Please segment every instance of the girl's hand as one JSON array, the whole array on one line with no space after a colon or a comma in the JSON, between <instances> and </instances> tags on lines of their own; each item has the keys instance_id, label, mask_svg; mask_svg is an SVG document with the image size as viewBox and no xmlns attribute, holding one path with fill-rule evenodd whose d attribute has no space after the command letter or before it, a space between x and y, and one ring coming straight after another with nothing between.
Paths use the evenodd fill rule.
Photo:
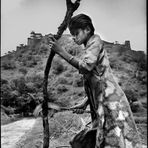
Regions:
<instances>
[{"instance_id":1,"label":"girl's hand","mask_svg":"<svg viewBox=\"0 0 148 148\"><path fill-rule=\"evenodd\" d=\"M70 108L71 110L72 108L73 113L79 114L83 114L84 112L85 109L86 111L86 106L81 104L79 104Z\"/></svg>"},{"instance_id":2,"label":"girl's hand","mask_svg":"<svg viewBox=\"0 0 148 148\"><path fill-rule=\"evenodd\" d=\"M52 34L51 36L50 34L49 38L50 38L49 42L49 46L51 50L52 50L56 53L58 53L58 54L62 52L63 50L57 41Z\"/></svg>"},{"instance_id":3,"label":"girl's hand","mask_svg":"<svg viewBox=\"0 0 148 148\"><path fill-rule=\"evenodd\" d=\"M79 114L83 114L84 112L84 110L82 109L73 109L73 113Z\"/></svg>"}]
</instances>

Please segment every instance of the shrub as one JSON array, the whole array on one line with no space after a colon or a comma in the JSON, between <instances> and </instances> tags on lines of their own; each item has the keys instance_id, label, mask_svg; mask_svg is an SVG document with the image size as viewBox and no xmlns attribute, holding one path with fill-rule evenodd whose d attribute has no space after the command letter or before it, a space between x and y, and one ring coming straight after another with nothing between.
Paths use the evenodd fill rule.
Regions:
<instances>
[{"instance_id":1,"label":"shrub","mask_svg":"<svg viewBox=\"0 0 148 148\"><path fill-rule=\"evenodd\" d=\"M120 66L118 62L120 61L115 60L117 59L111 58L109 59L110 63L110 67L113 69L119 69Z\"/></svg>"},{"instance_id":2,"label":"shrub","mask_svg":"<svg viewBox=\"0 0 148 148\"><path fill-rule=\"evenodd\" d=\"M138 100L138 95L136 94L137 93L132 90L127 89L125 90L124 91L124 92L128 100L130 105L134 104L132 103Z\"/></svg>"},{"instance_id":3,"label":"shrub","mask_svg":"<svg viewBox=\"0 0 148 148\"><path fill-rule=\"evenodd\" d=\"M15 90L12 90L12 89L9 84L3 84L1 88L1 104L5 106L13 106L14 108L15 104L15 101L16 97L20 96L19 95L19 92Z\"/></svg>"},{"instance_id":4,"label":"shrub","mask_svg":"<svg viewBox=\"0 0 148 148\"><path fill-rule=\"evenodd\" d=\"M10 88L9 84L3 84L1 87L1 104L3 104L5 106L9 106L11 99L11 86Z\"/></svg>"},{"instance_id":5,"label":"shrub","mask_svg":"<svg viewBox=\"0 0 148 148\"><path fill-rule=\"evenodd\" d=\"M43 84L43 78L44 80L43 76L42 76L38 74L36 74L26 77L26 81L28 82L32 82L35 88L38 89L42 88Z\"/></svg>"},{"instance_id":6,"label":"shrub","mask_svg":"<svg viewBox=\"0 0 148 148\"><path fill-rule=\"evenodd\" d=\"M18 113L27 113L29 109L27 108L29 108L28 103L30 101L28 97L24 95L22 95L18 97L17 96L16 101L17 108L16 111Z\"/></svg>"},{"instance_id":7,"label":"shrub","mask_svg":"<svg viewBox=\"0 0 148 148\"><path fill-rule=\"evenodd\" d=\"M61 74L64 70L65 72L66 67L62 64L64 63L59 60L55 60L53 64L53 73L57 75Z\"/></svg>"},{"instance_id":8,"label":"shrub","mask_svg":"<svg viewBox=\"0 0 148 148\"><path fill-rule=\"evenodd\" d=\"M69 90L68 89L65 85L60 85L62 84L58 85L57 89L58 93L63 93Z\"/></svg>"},{"instance_id":9,"label":"shrub","mask_svg":"<svg viewBox=\"0 0 148 148\"><path fill-rule=\"evenodd\" d=\"M47 54L48 50L48 49L43 46L41 46L39 50L39 54Z\"/></svg>"},{"instance_id":10,"label":"shrub","mask_svg":"<svg viewBox=\"0 0 148 148\"><path fill-rule=\"evenodd\" d=\"M27 73L27 69L25 68L20 68L19 71L20 72L24 75L28 74Z\"/></svg>"},{"instance_id":11,"label":"shrub","mask_svg":"<svg viewBox=\"0 0 148 148\"><path fill-rule=\"evenodd\" d=\"M147 97L147 90L143 90L143 88L139 93L140 96L143 97Z\"/></svg>"},{"instance_id":12,"label":"shrub","mask_svg":"<svg viewBox=\"0 0 148 148\"><path fill-rule=\"evenodd\" d=\"M11 88L18 91L20 94L24 94L27 90L27 88L25 82L25 78L23 77L21 77L17 79L13 79L11 82Z\"/></svg>"},{"instance_id":13,"label":"shrub","mask_svg":"<svg viewBox=\"0 0 148 148\"><path fill-rule=\"evenodd\" d=\"M59 82L57 83L64 84L68 84L68 81L63 77L59 77L57 81Z\"/></svg>"},{"instance_id":14,"label":"shrub","mask_svg":"<svg viewBox=\"0 0 148 148\"><path fill-rule=\"evenodd\" d=\"M16 108L15 113L23 113L24 116L29 115L29 113L32 113L35 108L35 107L39 102L41 99L39 97L39 92L37 88L33 85L36 85L36 82L41 84L42 83L38 82L39 78L41 78L41 77L37 75L31 79L33 81L31 82L27 82L24 77L19 77L21 78L11 80L10 85L9 83L5 84L2 85L1 94L1 101L2 105L6 106L14 107ZM30 97L32 96L27 94L30 93L36 93L38 92L37 96L35 97Z\"/></svg>"},{"instance_id":15,"label":"shrub","mask_svg":"<svg viewBox=\"0 0 148 148\"><path fill-rule=\"evenodd\" d=\"M137 112L141 112L145 110L140 101L136 101L132 103L134 104L131 105L131 108L132 112L136 113Z\"/></svg>"},{"instance_id":16,"label":"shrub","mask_svg":"<svg viewBox=\"0 0 148 148\"><path fill-rule=\"evenodd\" d=\"M66 107L71 106L71 103L69 97L61 97L60 99L60 97L54 102L60 105L62 107Z\"/></svg>"},{"instance_id":17,"label":"shrub","mask_svg":"<svg viewBox=\"0 0 148 148\"><path fill-rule=\"evenodd\" d=\"M141 58L138 62L138 66L140 70L147 71L147 63L145 58Z\"/></svg>"},{"instance_id":18,"label":"shrub","mask_svg":"<svg viewBox=\"0 0 148 148\"><path fill-rule=\"evenodd\" d=\"M34 83L30 82L28 83L26 83L26 91L32 93L37 91L34 85Z\"/></svg>"},{"instance_id":19,"label":"shrub","mask_svg":"<svg viewBox=\"0 0 148 148\"><path fill-rule=\"evenodd\" d=\"M134 62L138 63L138 68L141 70L145 70L143 71L147 70L147 61L146 63L147 58L144 52L143 51L139 51L130 50L126 51L122 58L123 61L128 62Z\"/></svg>"},{"instance_id":20,"label":"shrub","mask_svg":"<svg viewBox=\"0 0 148 148\"><path fill-rule=\"evenodd\" d=\"M8 61L3 61L2 63L2 67L6 70L15 69L16 67L15 62L11 60L12 61L8 60L10 61L6 60Z\"/></svg>"},{"instance_id":21,"label":"shrub","mask_svg":"<svg viewBox=\"0 0 148 148\"><path fill-rule=\"evenodd\" d=\"M67 72L63 75L66 77L72 77L72 74L69 72Z\"/></svg>"},{"instance_id":22,"label":"shrub","mask_svg":"<svg viewBox=\"0 0 148 148\"><path fill-rule=\"evenodd\" d=\"M60 84L72 85L73 81L74 80L70 79L69 80L64 77L60 77L57 79L57 83Z\"/></svg>"},{"instance_id":23,"label":"shrub","mask_svg":"<svg viewBox=\"0 0 148 148\"><path fill-rule=\"evenodd\" d=\"M128 63L132 62L133 60L134 59L130 56L127 56L123 55L121 59L125 62Z\"/></svg>"},{"instance_id":24,"label":"shrub","mask_svg":"<svg viewBox=\"0 0 148 148\"><path fill-rule=\"evenodd\" d=\"M23 66L32 67L36 65L37 65L38 62L41 61L41 57L39 56L31 55L27 55L21 58L23 59L19 60L22 62Z\"/></svg>"},{"instance_id":25,"label":"shrub","mask_svg":"<svg viewBox=\"0 0 148 148\"><path fill-rule=\"evenodd\" d=\"M78 75L75 75L73 82L73 86L76 87L82 87L83 85L83 80L82 76Z\"/></svg>"},{"instance_id":26,"label":"shrub","mask_svg":"<svg viewBox=\"0 0 148 148\"><path fill-rule=\"evenodd\" d=\"M6 80L4 79L3 79L1 79L1 85L6 84L10 83Z\"/></svg>"},{"instance_id":27,"label":"shrub","mask_svg":"<svg viewBox=\"0 0 148 148\"><path fill-rule=\"evenodd\" d=\"M146 83L147 85L147 75L146 71L139 71L137 79L140 81L141 81L141 83L145 85Z\"/></svg>"}]
</instances>

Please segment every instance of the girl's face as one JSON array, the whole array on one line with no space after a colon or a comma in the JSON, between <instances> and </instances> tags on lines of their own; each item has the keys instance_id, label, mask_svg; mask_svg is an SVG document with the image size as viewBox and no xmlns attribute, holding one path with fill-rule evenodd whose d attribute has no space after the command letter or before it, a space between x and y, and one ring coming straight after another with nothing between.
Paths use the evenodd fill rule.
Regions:
<instances>
[{"instance_id":1,"label":"girl's face","mask_svg":"<svg viewBox=\"0 0 148 148\"><path fill-rule=\"evenodd\" d=\"M86 44L87 41L89 36L90 31L87 29L82 30L84 29L78 29L74 31L73 35L73 39L76 44L81 45L82 44Z\"/></svg>"}]
</instances>

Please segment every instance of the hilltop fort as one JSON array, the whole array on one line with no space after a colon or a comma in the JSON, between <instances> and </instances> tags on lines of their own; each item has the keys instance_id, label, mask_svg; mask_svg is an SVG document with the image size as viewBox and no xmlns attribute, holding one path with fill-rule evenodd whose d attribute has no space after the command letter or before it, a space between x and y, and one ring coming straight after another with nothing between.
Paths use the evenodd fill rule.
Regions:
<instances>
[{"instance_id":1,"label":"hilltop fort","mask_svg":"<svg viewBox=\"0 0 148 148\"><path fill-rule=\"evenodd\" d=\"M43 36L41 33L37 33L33 31L30 33L30 37L28 37L27 41L27 45L21 44L20 45L16 47L16 50L24 49L25 48L29 48L27 47L32 48L33 47L42 40ZM105 45L119 45L129 50L131 50L130 40L129 42L129 40L125 40L124 44L119 44L119 42L117 42L119 41L111 42L104 41Z\"/></svg>"}]
</instances>

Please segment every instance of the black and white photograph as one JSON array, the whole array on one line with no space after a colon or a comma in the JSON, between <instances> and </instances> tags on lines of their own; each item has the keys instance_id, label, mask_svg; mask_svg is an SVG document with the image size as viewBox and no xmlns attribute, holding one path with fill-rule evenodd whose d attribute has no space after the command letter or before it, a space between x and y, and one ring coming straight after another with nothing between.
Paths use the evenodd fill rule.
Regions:
<instances>
[{"instance_id":1,"label":"black and white photograph","mask_svg":"<svg viewBox=\"0 0 148 148\"><path fill-rule=\"evenodd\" d=\"M147 13L146 0L12 0L1 0L1 148L147 148L147 39Z\"/></svg>"}]
</instances>

